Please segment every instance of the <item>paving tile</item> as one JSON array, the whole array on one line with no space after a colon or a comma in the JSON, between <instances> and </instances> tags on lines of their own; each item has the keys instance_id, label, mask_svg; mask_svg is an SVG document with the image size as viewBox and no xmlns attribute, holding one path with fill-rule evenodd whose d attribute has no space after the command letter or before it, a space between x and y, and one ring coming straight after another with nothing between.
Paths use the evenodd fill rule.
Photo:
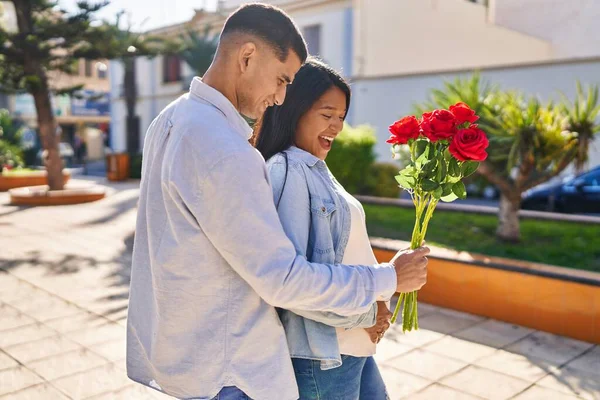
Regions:
<instances>
[{"instance_id":1,"label":"paving tile","mask_svg":"<svg viewBox=\"0 0 600 400\"><path fill-rule=\"evenodd\" d=\"M516 325L494 320L489 320L456 333L455 332L454 336L467 340L493 347L500 348L520 340L534 331L533 329L523 327Z\"/></svg>"},{"instance_id":2,"label":"paving tile","mask_svg":"<svg viewBox=\"0 0 600 400\"><path fill-rule=\"evenodd\" d=\"M434 381L436 381L461 369L469 365L464 362L452 359L421 349L416 349L408 353L392 359L385 362L385 364L406 372Z\"/></svg>"},{"instance_id":3,"label":"paving tile","mask_svg":"<svg viewBox=\"0 0 600 400\"><path fill-rule=\"evenodd\" d=\"M522 393L513 398L516 400L570 400L581 399L575 396L563 393L553 390L535 385Z\"/></svg>"},{"instance_id":4,"label":"paving tile","mask_svg":"<svg viewBox=\"0 0 600 400\"><path fill-rule=\"evenodd\" d=\"M463 313L456 312L448 310L443 310L425 316L419 319L419 326L422 328L441 333L448 334L463 330L484 321L484 318Z\"/></svg>"},{"instance_id":5,"label":"paving tile","mask_svg":"<svg viewBox=\"0 0 600 400\"><path fill-rule=\"evenodd\" d=\"M600 399L600 380L595 372L586 372L576 369L565 367L547 376L539 381L537 385L567 394L579 396L585 399L595 400Z\"/></svg>"},{"instance_id":6,"label":"paving tile","mask_svg":"<svg viewBox=\"0 0 600 400\"><path fill-rule=\"evenodd\" d=\"M457 373L441 380L442 384L470 394L492 400L501 399L507 399L521 392L526 388L532 384L529 382L475 366L470 366Z\"/></svg>"},{"instance_id":7,"label":"paving tile","mask_svg":"<svg viewBox=\"0 0 600 400\"><path fill-rule=\"evenodd\" d=\"M65 338L59 336L55 336L32 342L29 342L5 348L4 351L11 355L22 363L26 363L48 357L78 349L81 349L81 346Z\"/></svg>"},{"instance_id":8,"label":"paving tile","mask_svg":"<svg viewBox=\"0 0 600 400\"><path fill-rule=\"evenodd\" d=\"M545 360L526 356L501 350L491 355L478 360L475 364L482 367L499 372L534 383L549 373L558 369L558 365Z\"/></svg>"},{"instance_id":9,"label":"paving tile","mask_svg":"<svg viewBox=\"0 0 600 400\"><path fill-rule=\"evenodd\" d=\"M38 385L29 387L25 389L15 392L9 394L4 396L0 396L0 400L64 400L68 400L68 397L64 396L63 394L47 383L43 383Z\"/></svg>"},{"instance_id":10,"label":"paving tile","mask_svg":"<svg viewBox=\"0 0 600 400\"><path fill-rule=\"evenodd\" d=\"M483 357L490 355L496 351L498 351L495 348L468 341L450 336L447 336L440 340L432 343L424 347L426 350L458 360L470 363Z\"/></svg>"},{"instance_id":11,"label":"paving tile","mask_svg":"<svg viewBox=\"0 0 600 400\"><path fill-rule=\"evenodd\" d=\"M90 350L111 361L116 361L124 359L126 356L126 340L114 340L90 346Z\"/></svg>"},{"instance_id":12,"label":"paving tile","mask_svg":"<svg viewBox=\"0 0 600 400\"><path fill-rule=\"evenodd\" d=\"M31 341L34 341L52 336L56 336L58 333L50 328L39 322L3 331L0 334L0 348L6 347Z\"/></svg>"},{"instance_id":13,"label":"paving tile","mask_svg":"<svg viewBox=\"0 0 600 400\"><path fill-rule=\"evenodd\" d=\"M2 370L0 372L0 395L6 394L12 392L17 391L42 382L40 378L23 366L18 366L13 368Z\"/></svg>"},{"instance_id":14,"label":"paving tile","mask_svg":"<svg viewBox=\"0 0 600 400\"><path fill-rule=\"evenodd\" d=\"M589 343L556 335L538 331L506 348L506 350L512 352L543 359L552 362L561 364L570 360L580 355L585 351L594 346Z\"/></svg>"},{"instance_id":15,"label":"paving tile","mask_svg":"<svg viewBox=\"0 0 600 400\"><path fill-rule=\"evenodd\" d=\"M414 347L420 347L440 339L445 336L444 334L426 329L420 329L415 331L403 333L402 330L401 325L395 325L386 332L385 337L399 343Z\"/></svg>"},{"instance_id":16,"label":"paving tile","mask_svg":"<svg viewBox=\"0 0 600 400\"><path fill-rule=\"evenodd\" d=\"M109 361L101 357L86 349L81 349L65 353L33 362L27 364L27 367L49 381L69 375L91 369L109 363Z\"/></svg>"},{"instance_id":17,"label":"paving tile","mask_svg":"<svg viewBox=\"0 0 600 400\"><path fill-rule=\"evenodd\" d=\"M405 397L405 399L410 400L476 400L481 398L471 395L436 383L415 394Z\"/></svg>"},{"instance_id":18,"label":"paving tile","mask_svg":"<svg viewBox=\"0 0 600 400\"><path fill-rule=\"evenodd\" d=\"M374 357L377 362L382 362L408 352L412 350L414 347L399 343L391 339L384 337L381 342L377 346L376 353Z\"/></svg>"},{"instance_id":19,"label":"paving tile","mask_svg":"<svg viewBox=\"0 0 600 400\"><path fill-rule=\"evenodd\" d=\"M21 299L25 297L33 296L40 291L32 285L17 278L7 273L3 273L4 278L0 284L0 293L2 293L1 300L6 303L10 304Z\"/></svg>"},{"instance_id":20,"label":"paving tile","mask_svg":"<svg viewBox=\"0 0 600 400\"><path fill-rule=\"evenodd\" d=\"M567 364L567 367L577 370L593 373L600 374L600 346L596 346L593 350L586 353L580 356Z\"/></svg>"},{"instance_id":21,"label":"paving tile","mask_svg":"<svg viewBox=\"0 0 600 400\"><path fill-rule=\"evenodd\" d=\"M40 321L45 321L51 319L73 315L80 313L81 309L55 296L47 294L39 295L37 296L27 297L11 305L28 315Z\"/></svg>"},{"instance_id":22,"label":"paving tile","mask_svg":"<svg viewBox=\"0 0 600 400\"><path fill-rule=\"evenodd\" d=\"M431 381L411 374L400 371L392 367L389 367L385 365L379 365L379 369L386 385L386 388L391 399L396 400L407 396L411 396L432 383Z\"/></svg>"},{"instance_id":23,"label":"paving tile","mask_svg":"<svg viewBox=\"0 0 600 400\"><path fill-rule=\"evenodd\" d=\"M90 328L83 329L83 330L65 333L66 337L84 346L88 346L115 339L124 339L126 335L126 330L120 325L112 322L109 322Z\"/></svg>"},{"instance_id":24,"label":"paving tile","mask_svg":"<svg viewBox=\"0 0 600 400\"><path fill-rule=\"evenodd\" d=\"M44 324L61 333L65 333L90 328L96 327L100 325L106 324L109 320L95 314L86 312L82 312L77 314L65 317L57 318L45 321Z\"/></svg>"},{"instance_id":25,"label":"paving tile","mask_svg":"<svg viewBox=\"0 0 600 400\"><path fill-rule=\"evenodd\" d=\"M31 324L36 322L34 319L26 315L20 311L16 309L5 304L0 304L0 332L12 329Z\"/></svg>"},{"instance_id":26,"label":"paving tile","mask_svg":"<svg viewBox=\"0 0 600 400\"><path fill-rule=\"evenodd\" d=\"M83 372L58 379L51 382L52 384L71 397L77 399L81 399L121 389L131 384L124 371L115 367L116 366L110 364L104 366Z\"/></svg>"},{"instance_id":27,"label":"paving tile","mask_svg":"<svg viewBox=\"0 0 600 400\"><path fill-rule=\"evenodd\" d=\"M14 367L18 365L18 362L16 361L11 357L0 350L0 370L6 369Z\"/></svg>"}]
</instances>

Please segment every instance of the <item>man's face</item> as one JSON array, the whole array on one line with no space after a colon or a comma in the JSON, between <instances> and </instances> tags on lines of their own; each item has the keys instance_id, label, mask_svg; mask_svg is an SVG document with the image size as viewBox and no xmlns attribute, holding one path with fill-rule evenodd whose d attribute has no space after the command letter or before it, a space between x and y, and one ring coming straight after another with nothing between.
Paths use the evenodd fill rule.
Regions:
<instances>
[{"instance_id":1,"label":"man's face","mask_svg":"<svg viewBox=\"0 0 600 400\"><path fill-rule=\"evenodd\" d=\"M289 51L287 58L284 62L280 61L270 46L263 44L245 60L246 67L243 71L238 88L238 100L241 113L250 118L256 119L263 115L266 108L275 104L282 104L285 98L287 85L291 83L301 64L299 57L293 51Z\"/></svg>"}]
</instances>

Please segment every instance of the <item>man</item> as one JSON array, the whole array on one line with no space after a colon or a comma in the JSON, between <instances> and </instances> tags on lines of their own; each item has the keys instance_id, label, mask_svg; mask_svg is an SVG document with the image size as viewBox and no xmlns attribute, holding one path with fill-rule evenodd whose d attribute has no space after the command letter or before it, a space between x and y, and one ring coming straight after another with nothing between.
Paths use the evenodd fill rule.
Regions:
<instances>
[{"instance_id":1,"label":"man","mask_svg":"<svg viewBox=\"0 0 600 400\"><path fill-rule=\"evenodd\" d=\"M222 31L218 50L213 63L203 78L194 80L188 93L167 107L151 124L145 140L140 199L133 258L128 322L127 369L131 379L180 398L211 399L218 395L222 399L290 400L299 398L284 332L274 307L330 311L343 315L364 314L379 297L390 298L395 291L409 292L425 284L428 249L399 253L390 264L375 266L314 265L298 255L283 231L273 201L264 159L247 143L252 131L240 114L253 118L259 117L267 107L284 101L286 88L307 56L306 46L294 23L280 9L260 4L244 5L229 17Z\"/></svg>"}]
</instances>

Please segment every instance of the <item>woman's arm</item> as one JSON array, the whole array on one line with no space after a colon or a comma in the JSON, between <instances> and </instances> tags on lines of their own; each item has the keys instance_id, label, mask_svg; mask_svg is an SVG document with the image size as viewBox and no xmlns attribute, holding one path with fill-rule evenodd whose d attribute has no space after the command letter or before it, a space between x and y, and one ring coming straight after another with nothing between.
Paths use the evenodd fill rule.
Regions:
<instances>
[{"instance_id":1,"label":"woman's arm","mask_svg":"<svg viewBox=\"0 0 600 400\"><path fill-rule=\"evenodd\" d=\"M286 161L284 157L278 155L268 163L268 167L273 193L273 198L276 205L280 220L286 234L294 245L298 254L306 256L308 252L308 245L311 213L308 187L303 172L290 164L287 165L287 180L286 176ZM375 302L367 313L347 316L342 316L331 312L299 310L295 309L290 310L298 315L330 326L349 329L371 327L376 323L377 306Z\"/></svg>"}]
</instances>

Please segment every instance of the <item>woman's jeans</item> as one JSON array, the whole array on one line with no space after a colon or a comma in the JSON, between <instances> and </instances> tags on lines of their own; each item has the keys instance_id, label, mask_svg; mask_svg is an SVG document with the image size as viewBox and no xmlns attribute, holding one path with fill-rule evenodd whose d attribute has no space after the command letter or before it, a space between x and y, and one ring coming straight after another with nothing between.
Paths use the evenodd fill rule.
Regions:
<instances>
[{"instance_id":1,"label":"woman's jeans","mask_svg":"<svg viewBox=\"0 0 600 400\"><path fill-rule=\"evenodd\" d=\"M228 386L230 387L225 387L219 392L217 396L211 400L251 400L246 394L236 387Z\"/></svg>"},{"instance_id":2,"label":"woman's jeans","mask_svg":"<svg viewBox=\"0 0 600 400\"><path fill-rule=\"evenodd\" d=\"M373 357L354 357L342 354L342 366L327 370L320 370L320 360L313 360L296 358L292 359L300 395L300 400L389 400L383 380Z\"/></svg>"}]
</instances>

